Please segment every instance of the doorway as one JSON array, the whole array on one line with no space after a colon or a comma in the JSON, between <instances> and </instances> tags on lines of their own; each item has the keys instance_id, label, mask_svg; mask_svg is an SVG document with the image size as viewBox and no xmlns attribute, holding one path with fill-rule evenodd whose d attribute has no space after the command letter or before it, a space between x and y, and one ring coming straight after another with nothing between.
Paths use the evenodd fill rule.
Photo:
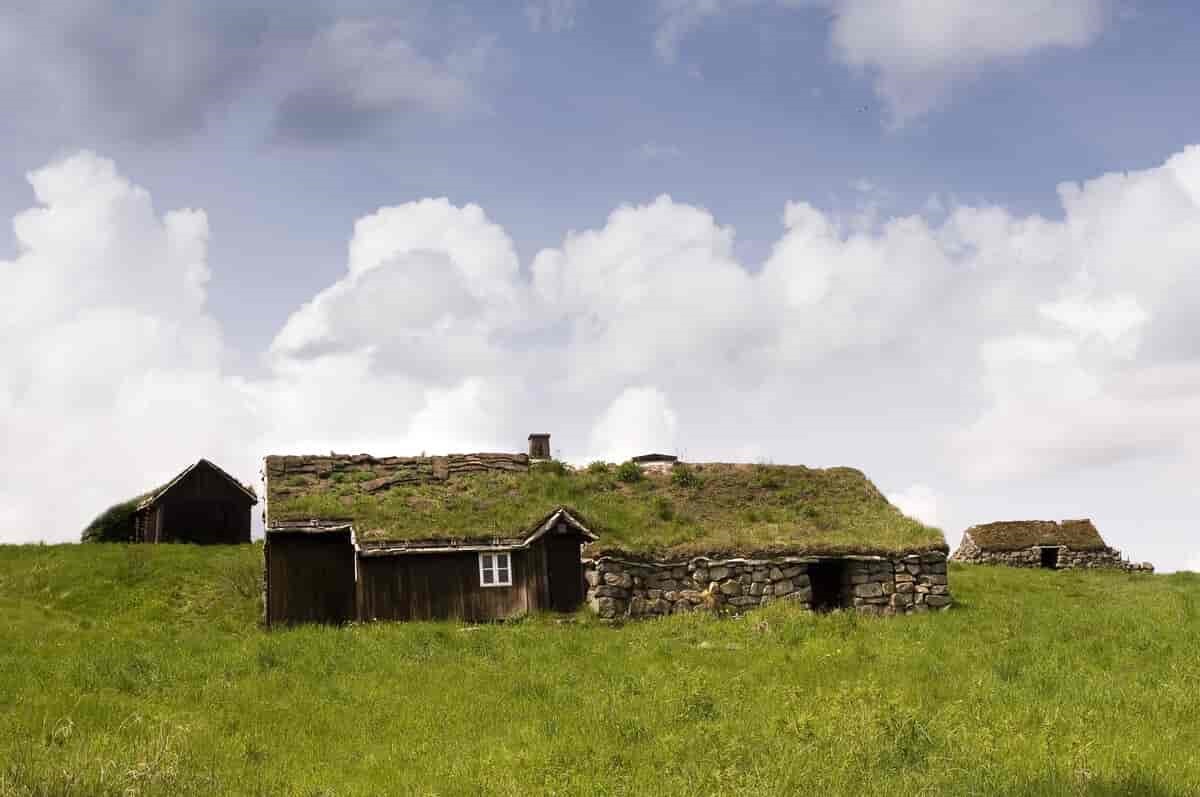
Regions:
<instances>
[{"instance_id":1,"label":"doorway","mask_svg":"<svg viewBox=\"0 0 1200 797\"><path fill-rule=\"evenodd\" d=\"M812 592L811 607L813 611L824 612L849 606L849 582L846 571L846 562L839 560L823 560L808 565L808 573Z\"/></svg>"},{"instance_id":2,"label":"doorway","mask_svg":"<svg viewBox=\"0 0 1200 797\"><path fill-rule=\"evenodd\" d=\"M1056 547L1042 547L1040 550L1040 567L1044 569L1051 569L1053 570L1058 568L1058 561L1059 549Z\"/></svg>"},{"instance_id":3,"label":"doorway","mask_svg":"<svg viewBox=\"0 0 1200 797\"><path fill-rule=\"evenodd\" d=\"M546 540L547 568L550 608L555 611L566 612L574 612L583 601L583 569L581 557L581 539L573 535L547 535Z\"/></svg>"}]
</instances>

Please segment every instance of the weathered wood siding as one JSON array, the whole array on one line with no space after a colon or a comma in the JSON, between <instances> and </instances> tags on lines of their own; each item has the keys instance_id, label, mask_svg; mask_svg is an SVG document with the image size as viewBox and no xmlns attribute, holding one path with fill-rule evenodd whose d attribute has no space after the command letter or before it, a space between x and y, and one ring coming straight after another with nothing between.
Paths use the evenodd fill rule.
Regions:
<instances>
[{"instance_id":1,"label":"weathered wood siding","mask_svg":"<svg viewBox=\"0 0 1200 797\"><path fill-rule=\"evenodd\" d=\"M143 542L180 542L210 544L226 544L247 543L251 542L251 516L253 501L245 492L229 482L227 478L211 468L202 465L195 468L156 501L145 513L147 517L142 529Z\"/></svg>"},{"instance_id":2,"label":"weathered wood siding","mask_svg":"<svg viewBox=\"0 0 1200 797\"><path fill-rule=\"evenodd\" d=\"M512 551L511 555L512 586L481 586L477 552L402 555L398 556L363 556L359 558L358 604L360 618L364 620L416 620L457 618L470 622L497 620L525 613L536 607L536 595L531 598L528 587L529 560L528 551Z\"/></svg>"},{"instance_id":3,"label":"weathered wood siding","mask_svg":"<svg viewBox=\"0 0 1200 797\"><path fill-rule=\"evenodd\" d=\"M354 619L356 614L355 573L355 554L349 531L314 534L273 532L268 535L264 548L266 563L267 625L306 623L343 623Z\"/></svg>"}]
</instances>

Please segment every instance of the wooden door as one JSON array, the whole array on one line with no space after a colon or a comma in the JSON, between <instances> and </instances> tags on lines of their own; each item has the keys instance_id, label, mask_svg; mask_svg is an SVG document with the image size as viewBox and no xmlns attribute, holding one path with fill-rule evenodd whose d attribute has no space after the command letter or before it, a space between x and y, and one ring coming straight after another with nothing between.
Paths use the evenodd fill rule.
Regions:
<instances>
[{"instance_id":1,"label":"wooden door","mask_svg":"<svg viewBox=\"0 0 1200 797\"><path fill-rule=\"evenodd\" d=\"M550 608L556 611L574 612L583 601L583 573L580 553L581 543L578 537L550 535L546 538L547 568L549 586Z\"/></svg>"}]
</instances>

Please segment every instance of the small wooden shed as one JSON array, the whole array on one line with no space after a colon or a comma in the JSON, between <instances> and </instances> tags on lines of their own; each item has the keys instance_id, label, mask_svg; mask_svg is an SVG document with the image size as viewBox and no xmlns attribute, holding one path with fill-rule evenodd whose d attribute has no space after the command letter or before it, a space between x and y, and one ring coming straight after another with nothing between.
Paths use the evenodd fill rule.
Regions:
<instances>
[{"instance_id":1,"label":"small wooden shed","mask_svg":"<svg viewBox=\"0 0 1200 797\"><path fill-rule=\"evenodd\" d=\"M265 471L268 498L265 548L266 625L381 620L415 620L457 618L472 622L496 620L540 610L573 611L583 603L585 590L581 547L597 538L573 510L559 505L529 527L509 531L492 525L472 531L439 526L437 521L468 476L528 470L529 457L518 454L473 454L414 458L330 457L267 457ZM387 521L389 490L398 485L425 485L424 508L432 523L424 529L400 531ZM341 520L323 508L342 506L349 516ZM415 514L421 511L409 503L398 511Z\"/></svg>"},{"instance_id":2,"label":"small wooden shed","mask_svg":"<svg viewBox=\"0 0 1200 797\"><path fill-rule=\"evenodd\" d=\"M251 509L259 500L253 490L207 459L200 459L160 487L110 508L85 528L82 541L153 543L237 544L251 542Z\"/></svg>"}]
</instances>

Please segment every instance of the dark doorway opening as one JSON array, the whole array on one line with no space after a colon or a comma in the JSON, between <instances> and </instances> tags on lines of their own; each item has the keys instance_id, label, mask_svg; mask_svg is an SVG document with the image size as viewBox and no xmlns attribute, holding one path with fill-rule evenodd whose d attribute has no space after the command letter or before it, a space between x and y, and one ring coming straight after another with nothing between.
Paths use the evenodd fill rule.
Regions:
<instances>
[{"instance_id":1,"label":"dark doorway opening","mask_svg":"<svg viewBox=\"0 0 1200 797\"><path fill-rule=\"evenodd\" d=\"M548 535L547 540L547 573L549 585L550 609L562 612L574 612L583 601L584 593L583 586L584 582L581 555L581 540L575 536Z\"/></svg>"},{"instance_id":2,"label":"dark doorway opening","mask_svg":"<svg viewBox=\"0 0 1200 797\"><path fill-rule=\"evenodd\" d=\"M837 560L825 560L808 565L808 572L812 593L811 608L815 611L828 611L849 606L849 585L846 570L846 562Z\"/></svg>"},{"instance_id":3,"label":"dark doorway opening","mask_svg":"<svg viewBox=\"0 0 1200 797\"><path fill-rule=\"evenodd\" d=\"M1056 547L1044 547L1040 549L1040 567L1046 569L1057 569L1059 549Z\"/></svg>"}]
</instances>

